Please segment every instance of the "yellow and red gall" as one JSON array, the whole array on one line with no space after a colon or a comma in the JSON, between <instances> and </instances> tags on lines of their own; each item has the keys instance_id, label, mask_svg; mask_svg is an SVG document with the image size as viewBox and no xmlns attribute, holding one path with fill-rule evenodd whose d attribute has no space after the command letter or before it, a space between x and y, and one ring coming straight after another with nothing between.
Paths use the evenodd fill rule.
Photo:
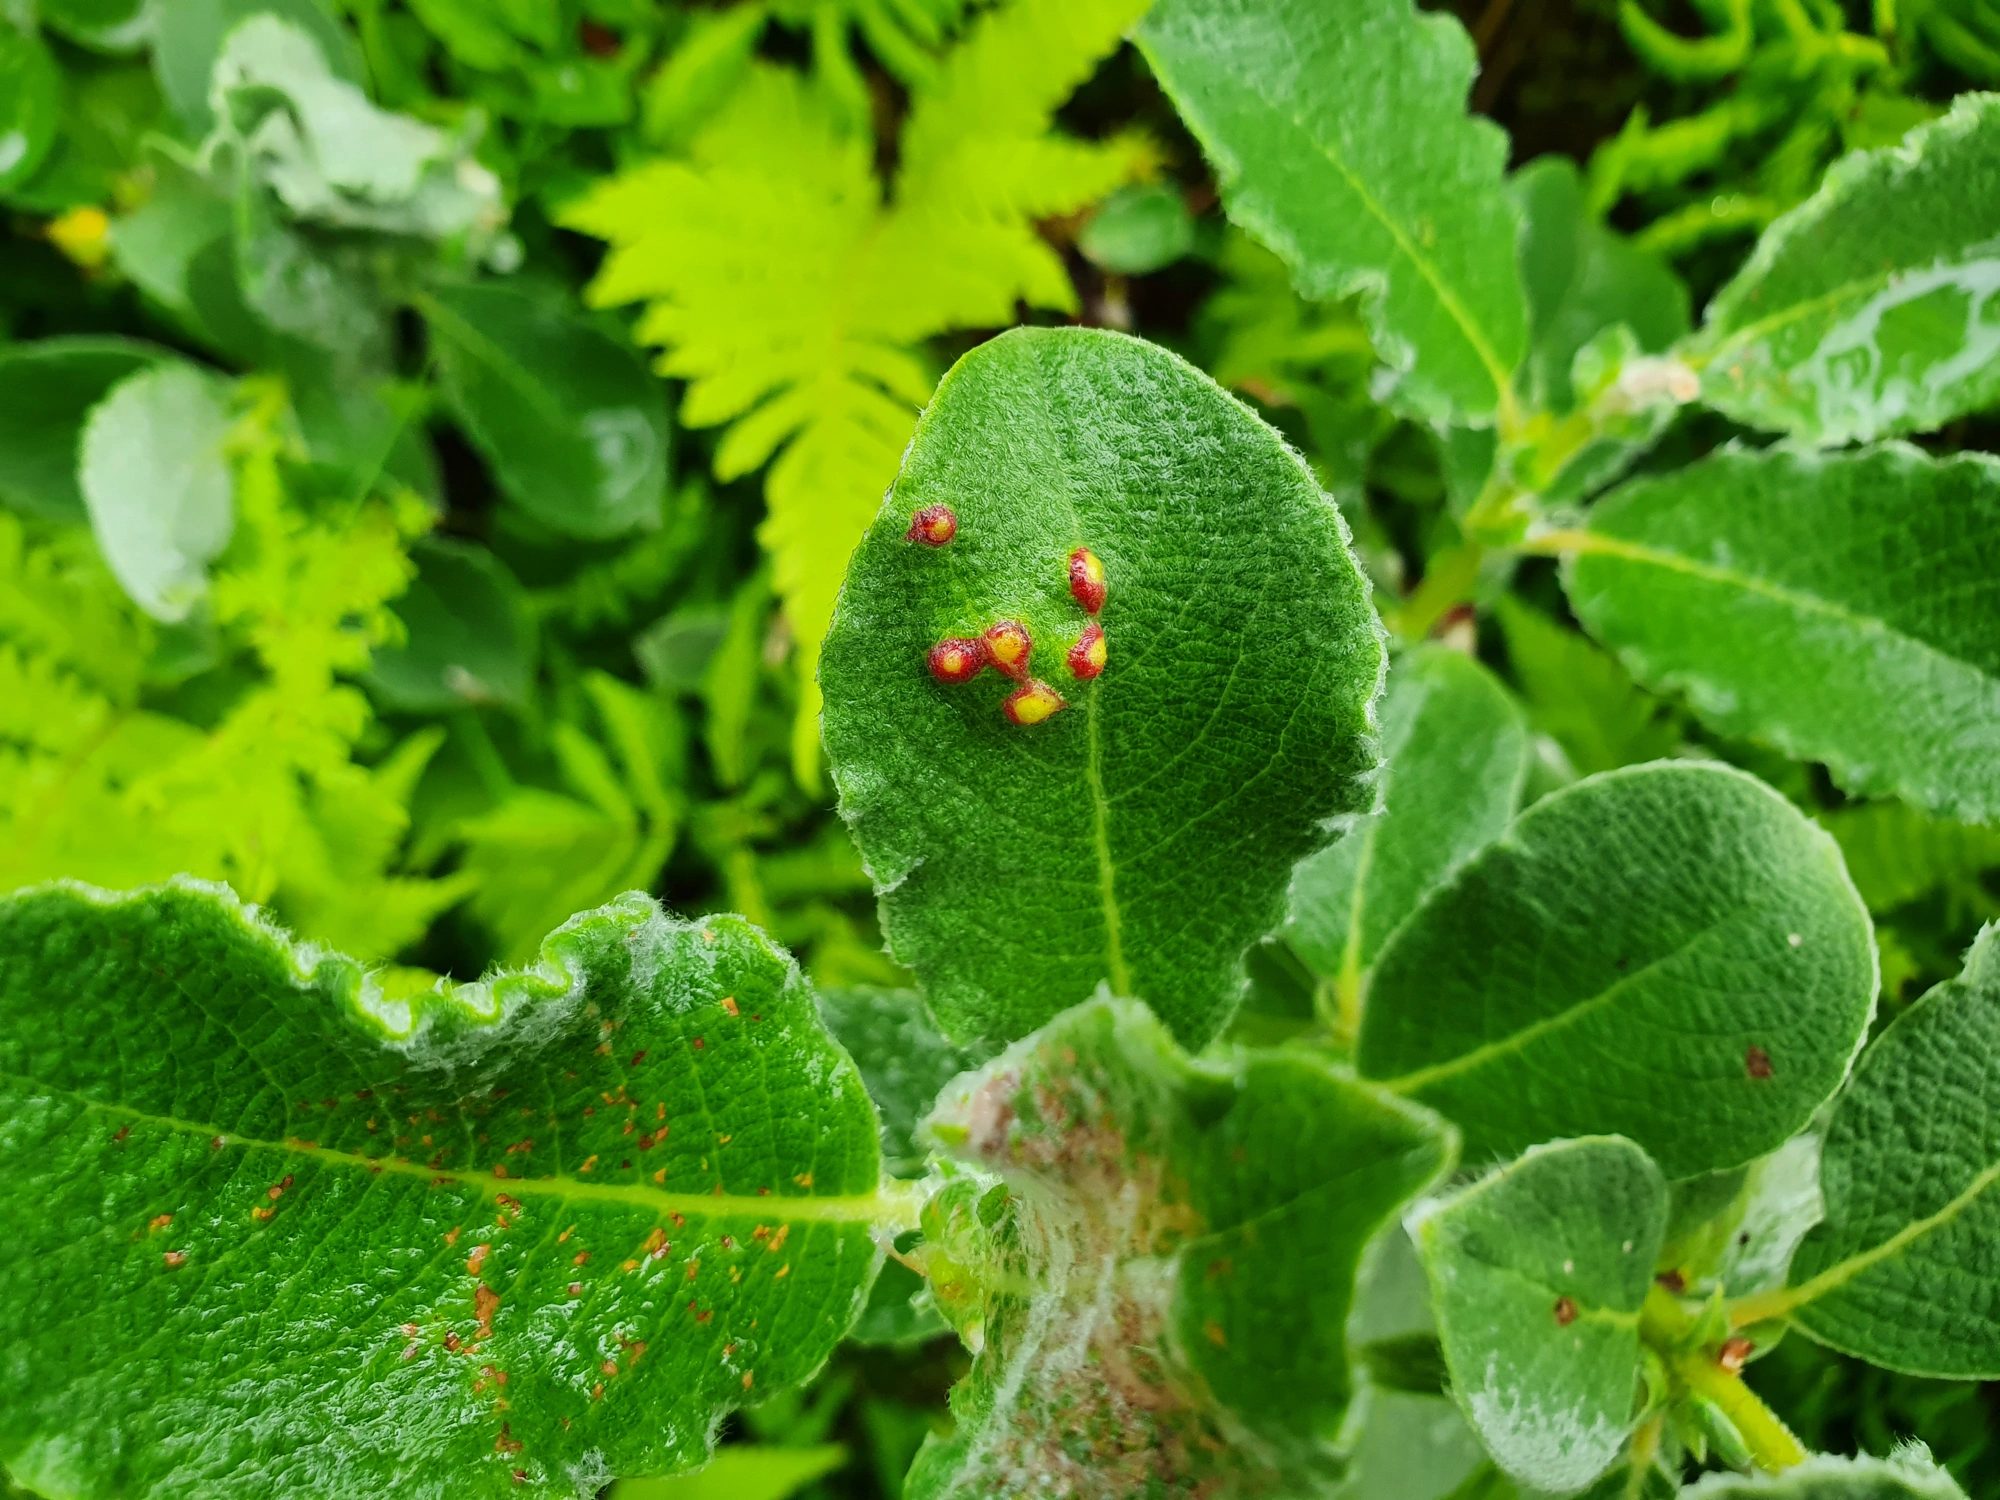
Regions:
<instances>
[{"instance_id":1,"label":"yellow and red gall","mask_svg":"<svg viewBox=\"0 0 2000 1500\"><path fill-rule=\"evenodd\" d=\"M1064 699L1046 684L1037 680L1028 682L1013 692L1003 701L1002 708L1009 721L1018 726L1031 726L1045 721L1067 706Z\"/></svg>"},{"instance_id":2,"label":"yellow and red gall","mask_svg":"<svg viewBox=\"0 0 2000 1500\"><path fill-rule=\"evenodd\" d=\"M1094 621L1087 625L1077 643L1069 649L1066 660L1072 675L1079 680L1090 680L1099 676L1103 670L1107 659L1107 648L1103 629Z\"/></svg>"},{"instance_id":3,"label":"yellow and red gall","mask_svg":"<svg viewBox=\"0 0 2000 1500\"><path fill-rule=\"evenodd\" d=\"M1026 682L1033 639L1024 625L1014 620L1002 620L987 629L982 636L991 664L1005 675L1019 682Z\"/></svg>"},{"instance_id":4,"label":"yellow and red gall","mask_svg":"<svg viewBox=\"0 0 2000 1500\"><path fill-rule=\"evenodd\" d=\"M989 649L984 639L947 638L933 647L928 654L928 667L933 677L943 684L960 684L976 678L989 663Z\"/></svg>"},{"instance_id":5,"label":"yellow and red gall","mask_svg":"<svg viewBox=\"0 0 2000 1500\"><path fill-rule=\"evenodd\" d=\"M930 547L941 547L954 540L957 530L957 519L955 513L949 506L939 503L924 507L915 512L906 534L906 540Z\"/></svg>"},{"instance_id":6,"label":"yellow and red gall","mask_svg":"<svg viewBox=\"0 0 2000 1500\"><path fill-rule=\"evenodd\" d=\"M1069 584L1072 595L1087 612L1095 616L1104 606L1107 591L1104 570L1100 560L1089 548L1076 548L1070 555L1068 564Z\"/></svg>"}]
</instances>

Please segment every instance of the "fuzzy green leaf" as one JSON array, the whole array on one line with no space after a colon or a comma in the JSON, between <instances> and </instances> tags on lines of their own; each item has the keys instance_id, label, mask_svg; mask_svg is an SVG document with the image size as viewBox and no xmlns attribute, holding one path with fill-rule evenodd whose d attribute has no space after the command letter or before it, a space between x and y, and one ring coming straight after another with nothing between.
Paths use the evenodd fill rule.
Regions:
<instances>
[{"instance_id":1,"label":"fuzzy green leaf","mask_svg":"<svg viewBox=\"0 0 2000 1500\"><path fill-rule=\"evenodd\" d=\"M1878 1365L1930 1376L2000 1379L2000 927L1987 927L1973 947L1960 977L1934 988L1893 1023L1863 1057L1827 1128L1821 1168L1826 1220L1805 1239L1793 1261L1790 1289L1776 1296L1777 1306L1797 1306L1796 1319L1814 1337Z\"/></svg>"},{"instance_id":2,"label":"fuzzy green leaf","mask_svg":"<svg viewBox=\"0 0 2000 1500\"><path fill-rule=\"evenodd\" d=\"M1331 1441L1353 1390L1343 1335L1362 1249L1398 1207L1449 1169L1453 1135L1434 1116L1351 1080L1306 1053L1252 1053L1195 1062L1180 1052L1161 1023L1136 1002L1099 1000L1070 1011L949 1090L927 1128L961 1167L925 1211L927 1266L938 1301L978 1353L970 1376L953 1394L956 1432L925 1446L904 1489L907 1500L1059 1495L1104 1500L1147 1494L1324 1496L1341 1472Z\"/></svg>"},{"instance_id":3,"label":"fuzzy green leaf","mask_svg":"<svg viewBox=\"0 0 2000 1500\"><path fill-rule=\"evenodd\" d=\"M359 46L327 0L160 0L153 28L153 67L166 102L199 136L214 124L211 102L212 69L228 35L241 21L266 12L309 35L321 51L332 77L359 86L366 76Z\"/></svg>"},{"instance_id":4,"label":"fuzzy green leaf","mask_svg":"<svg viewBox=\"0 0 2000 1500\"><path fill-rule=\"evenodd\" d=\"M60 114L61 75L48 49L34 31L9 18L0 21L0 193L24 185L33 177L55 141Z\"/></svg>"},{"instance_id":5,"label":"fuzzy green leaf","mask_svg":"<svg viewBox=\"0 0 2000 1500\"><path fill-rule=\"evenodd\" d=\"M1565 583L1577 615L1649 687L1680 691L1712 728L1774 745L1795 759L1824 761L1839 784L1855 794L1898 795L1937 813L1969 822L2000 821L2000 548L2000 461L1970 453L1939 462L1904 444L1835 455L1729 450L1671 475L1634 482L1597 507L1566 563Z\"/></svg>"},{"instance_id":6,"label":"fuzzy green leaf","mask_svg":"<svg viewBox=\"0 0 2000 1500\"><path fill-rule=\"evenodd\" d=\"M1158 347L1100 331L1018 329L980 346L957 364L918 426L901 474L852 562L824 650L825 736L848 820L879 889L891 951L918 973L940 1024L960 1039L1019 1037L1099 988L1145 998L1187 1045L1201 1045L1222 1025L1243 987L1242 950L1279 922L1291 865L1324 842L1328 821L1366 808L1375 747L1366 716L1383 668L1380 635L1335 509L1280 438L1193 368ZM954 687L932 680L926 655L945 638L972 638L1004 619L1023 623L1034 640L1031 673L1068 704L1041 724L1015 725L1001 709L1012 684L995 669ZM1091 619L1068 586L1071 552L1087 546L1102 561L1108 594L1100 616L1109 655L1101 677L1078 681L1065 661ZM941 503L956 512L957 540L936 548L906 539L913 513Z\"/></svg>"},{"instance_id":7,"label":"fuzzy green leaf","mask_svg":"<svg viewBox=\"0 0 2000 1500\"><path fill-rule=\"evenodd\" d=\"M1615 1132L1638 1142L1675 1178L1742 1164L1783 1144L1839 1085L1864 1034L1877 984L1871 926L1830 838L1766 785L1723 765L1665 762L1595 776L1535 803L1499 842L1474 859L1391 938L1374 971L1356 1058L1361 1073L1442 1110L1465 1129L1470 1152L1508 1155L1551 1138Z\"/></svg>"},{"instance_id":8,"label":"fuzzy green leaf","mask_svg":"<svg viewBox=\"0 0 2000 1500\"><path fill-rule=\"evenodd\" d=\"M916 1127L930 1111L944 1085L987 1059L985 1049L961 1049L943 1036L929 1016L920 992L867 986L822 987L818 990L819 1012L826 1027L854 1059L882 1116L884 1169L898 1175L921 1175L927 1153L916 1141Z\"/></svg>"},{"instance_id":9,"label":"fuzzy green leaf","mask_svg":"<svg viewBox=\"0 0 2000 1500\"><path fill-rule=\"evenodd\" d=\"M810 1376L844 1333L875 1268L870 1225L894 1217L878 1189L874 1115L851 1064L823 1034L797 967L740 917L677 922L634 893L551 934L534 969L392 1001L350 960L295 946L218 887L182 883L120 897L78 886L43 887L0 902L0 1208L14 1252L0 1271L0 1464L27 1486L57 1496L373 1497L573 1496L620 1475L668 1472L700 1462L725 1411Z\"/></svg>"},{"instance_id":10,"label":"fuzzy green leaf","mask_svg":"<svg viewBox=\"0 0 2000 1500\"><path fill-rule=\"evenodd\" d=\"M1912 1446L1886 1459L1864 1456L1852 1458L1819 1454L1778 1475L1711 1472L1680 1492L1682 1500L1965 1500L1964 1492L1947 1471L1937 1466L1920 1446Z\"/></svg>"},{"instance_id":11,"label":"fuzzy green leaf","mask_svg":"<svg viewBox=\"0 0 2000 1500\"><path fill-rule=\"evenodd\" d=\"M97 540L109 567L135 603L155 618L170 622L184 619L207 591L207 567L228 543L235 525L232 471L224 446L232 422L225 387L204 371L177 361L140 370L118 382L90 412L80 441L78 479Z\"/></svg>"},{"instance_id":12,"label":"fuzzy green leaf","mask_svg":"<svg viewBox=\"0 0 2000 1500\"><path fill-rule=\"evenodd\" d=\"M1587 1485L1615 1459L1636 1416L1641 1357L1638 1319L1667 1223L1668 1191L1659 1169L1640 1147L1619 1137L1595 1137L1542 1146L1439 1206L1426 1209L1413 1227L1429 1278L1454 1396L1502 1469L1535 1488L1566 1494Z\"/></svg>"},{"instance_id":13,"label":"fuzzy green leaf","mask_svg":"<svg viewBox=\"0 0 2000 1500\"><path fill-rule=\"evenodd\" d=\"M1395 658L1380 713L1385 764L1380 778L1382 807L1334 845L1302 861L1293 873L1285 938L1319 975L1336 983L1344 1003L1358 1003L1359 987L1388 937L1454 869L1501 835L1517 811L1533 751L1525 717L1506 690L1472 658L1444 647L1422 647Z\"/></svg>"},{"instance_id":14,"label":"fuzzy green leaf","mask_svg":"<svg viewBox=\"0 0 2000 1500\"><path fill-rule=\"evenodd\" d=\"M1828 444L1931 429L2000 398L2000 176L2000 95L1968 94L1942 119L1917 127L1896 147L1851 154L1832 167L1815 195L1769 226L1745 268L1713 300L1689 358L1700 368L1703 400L1741 422Z\"/></svg>"},{"instance_id":15,"label":"fuzzy green leaf","mask_svg":"<svg viewBox=\"0 0 2000 1500\"><path fill-rule=\"evenodd\" d=\"M1507 139L1492 123L1465 113L1476 54L1462 27L1449 15L1421 13L1407 0L1357 0L1335 8L1310 0L1159 0L1135 39L1216 168L1231 216L1285 258L1303 295L1317 298L1361 293L1377 352L1398 377L1395 401L1430 420L1488 420L1511 403L1511 380L1527 348L1525 306L1515 266L1516 215L1502 188Z\"/></svg>"},{"instance_id":16,"label":"fuzzy green leaf","mask_svg":"<svg viewBox=\"0 0 2000 1500\"><path fill-rule=\"evenodd\" d=\"M165 357L166 351L138 341L112 337L72 336L37 340L0 349L0 500L30 514L51 520L80 521L86 518L85 502L77 481L78 446L87 413L117 382Z\"/></svg>"},{"instance_id":17,"label":"fuzzy green leaf","mask_svg":"<svg viewBox=\"0 0 2000 1500\"><path fill-rule=\"evenodd\" d=\"M508 496L541 522L565 534L600 539L656 522L667 480L671 437L663 389L637 353L553 301L505 284L442 287L420 300L432 332L445 392Z\"/></svg>"}]
</instances>

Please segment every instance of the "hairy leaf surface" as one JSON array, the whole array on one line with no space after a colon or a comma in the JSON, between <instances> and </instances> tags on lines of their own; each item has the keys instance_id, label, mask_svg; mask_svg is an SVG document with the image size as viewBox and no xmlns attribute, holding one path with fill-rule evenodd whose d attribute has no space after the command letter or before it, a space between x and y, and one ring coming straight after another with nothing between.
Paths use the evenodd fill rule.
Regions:
<instances>
[{"instance_id":1,"label":"hairy leaf surface","mask_svg":"<svg viewBox=\"0 0 2000 1500\"><path fill-rule=\"evenodd\" d=\"M1360 985L1390 933L1461 864L1500 835L1517 812L1533 749L1524 715L1503 686L1469 655L1426 645L1394 659L1382 708L1382 807L1335 844L1301 862L1293 873L1285 938L1319 975L1336 982L1344 1005L1358 1002Z\"/></svg>"},{"instance_id":2,"label":"hairy leaf surface","mask_svg":"<svg viewBox=\"0 0 2000 1500\"><path fill-rule=\"evenodd\" d=\"M2000 1379L2000 927L1987 927L1974 945L1961 976L1932 990L1895 1021L1865 1054L1828 1125L1821 1168L1826 1218L1801 1244L1779 1304L1799 1304L1796 1318L1814 1337L1879 1365L1920 1374L1969 1379Z\"/></svg>"},{"instance_id":3,"label":"hairy leaf surface","mask_svg":"<svg viewBox=\"0 0 2000 1500\"><path fill-rule=\"evenodd\" d=\"M1889 1458L1816 1455L1778 1475L1711 1472L1680 1492L1686 1500L1964 1500L1964 1490L1920 1448L1913 1451L1906 1449Z\"/></svg>"},{"instance_id":4,"label":"hairy leaf surface","mask_svg":"<svg viewBox=\"0 0 2000 1500\"><path fill-rule=\"evenodd\" d=\"M1133 1001L1096 1000L1067 1013L949 1090L927 1128L948 1155L976 1171L955 1177L925 1210L927 1268L938 1302L979 1355L953 1398L956 1432L926 1444L904 1491L909 1500L1065 1495L1081 1500L1118 1500L1141 1494L1323 1496L1342 1469L1330 1444L1353 1387L1343 1336L1362 1248L1398 1207L1449 1169L1454 1137L1429 1113L1346 1078L1308 1054L1252 1053L1191 1062L1155 1017Z\"/></svg>"},{"instance_id":5,"label":"hairy leaf surface","mask_svg":"<svg viewBox=\"0 0 2000 1500\"><path fill-rule=\"evenodd\" d=\"M2000 547L2000 461L1973 453L1938 461L1902 444L1824 457L1790 450L1727 451L1674 474L1632 483L1597 507L1566 566L1565 582L1576 614L1650 687L1680 691L1712 727L1774 745L1795 759L1825 761L1839 785L1856 794L1898 795L1937 813L1974 823L2000 820Z\"/></svg>"},{"instance_id":6,"label":"hairy leaf surface","mask_svg":"<svg viewBox=\"0 0 2000 1500\"><path fill-rule=\"evenodd\" d=\"M932 1108L945 1084L988 1059L986 1049L960 1049L941 1033L929 1015L920 992L858 985L817 989L819 1013L826 1026L854 1060L881 1115L884 1169L896 1175L922 1175L928 1153L916 1138L917 1127Z\"/></svg>"},{"instance_id":7,"label":"hairy leaf surface","mask_svg":"<svg viewBox=\"0 0 2000 1500\"><path fill-rule=\"evenodd\" d=\"M185 883L119 897L76 885L32 890L0 903L0 1207L13 1247L0 1272L0 1462L32 1489L67 1496L584 1495L616 1475L666 1472L701 1461L724 1411L812 1374L845 1330L876 1264L868 1225L881 1216L873 1111L850 1064L821 1031L796 966L739 917L677 922L637 894L571 920L549 938L535 968L401 1000L387 999L352 961L293 945L219 888Z\"/></svg>"},{"instance_id":8,"label":"hairy leaf surface","mask_svg":"<svg viewBox=\"0 0 2000 1500\"><path fill-rule=\"evenodd\" d=\"M957 1038L1017 1038L1098 989L1145 998L1187 1045L1204 1043L1226 1018L1242 986L1242 950L1279 923L1291 864L1324 842L1327 821L1366 808L1375 747L1368 716L1383 665L1380 635L1335 509L1279 436L1190 366L1158 347L1104 332L1017 329L960 360L921 421L899 477L853 561L824 650L825 735L847 818L880 891L885 930L895 956L918 971L937 1019ZM973 638L1004 620L1024 624L1034 644L1026 668L1068 705L1037 725L1014 724L1002 710L1013 684L993 668L954 686L932 679L927 653L946 638ZM1070 590L1070 558L1089 548L1105 572L1103 675L1079 681L1065 661L1093 619ZM908 540L913 515L938 504L956 513L956 539L940 547Z\"/></svg>"},{"instance_id":9,"label":"hairy leaf surface","mask_svg":"<svg viewBox=\"0 0 2000 1500\"><path fill-rule=\"evenodd\" d=\"M1748 264L1713 300L1690 356L1701 368L1703 400L1741 422L1829 444L1931 429L2000 398L2000 133L2000 95L1962 94L1946 117L1911 131L1898 146L1852 154L1832 166L1815 195L1768 227Z\"/></svg>"},{"instance_id":10,"label":"hairy leaf surface","mask_svg":"<svg viewBox=\"0 0 2000 1500\"><path fill-rule=\"evenodd\" d=\"M1542 1146L1438 1206L1424 1209L1413 1227L1431 1284L1453 1394L1503 1470L1537 1489L1567 1494L1588 1484L1615 1459L1634 1420L1641 1356L1638 1322L1667 1223L1668 1195L1660 1170L1640 1147L1618 1137L1595 1137Z\"/></svg>"},{"instance_id":11,"label":"hairy leaf surface","mask_svg":"<svg viewBox=\"0 0 2000 1500\"><path fill-rule=\"evenodd\" d=\"M1867 1027L1877 982L1870 923L1831 838L1760 781L1719 764L1665 762L1597 775L1537 802L1395 934L1375 967L1357 1053L1359 1072L1440 1109L1463 1127L1474 1156L1507 1155L1552 1138L1616 1132L1638 1142L1675 1178L1742 1164L1783 1144L1839 1085Z\"/></svg>"},{"instance_id":12,"label":"hairy leaf surface","mask_svg":"<svg viewBox=\"0 0 2000 1500\"><path fill-rule=\"evenodd\" d=\"M1426 419L1486 420L1509 403L1512 377L1527 348L1526 314L1514 258L1516 214L1503 191L1506 139L1490 122L1465 113L1476 54L1462 27L1450 16L1420 13L1408 0L1361 0L1336 8L1311 0L1160 0L1135 37L1215 167L1231 216L1285 258L1303 295L1317 298L1362 293L1376 350L1398 377L1395 400Z\"/></svg>"}]
</instances>

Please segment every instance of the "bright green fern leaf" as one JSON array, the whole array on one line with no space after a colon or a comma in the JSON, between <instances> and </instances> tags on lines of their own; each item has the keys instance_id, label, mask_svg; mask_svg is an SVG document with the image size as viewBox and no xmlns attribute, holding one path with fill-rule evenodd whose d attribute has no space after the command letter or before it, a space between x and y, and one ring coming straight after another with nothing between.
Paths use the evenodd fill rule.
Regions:
<instances>
[{"instance_id":1,"label":"bright green fern leaf","mask_svg":"<svg viewBox=\"0 0 2000 1500\"><path fill-rule=\"evenodd\" d=\"M654 161L611 180L568 210L563 222L609 241L614 249L589 294L598 305L648 301L638 336L663 348L660 371L689 382L681 418L692 427L730 424L714 460L722 479L750 473L771 460L763 535L797 643L802 692L793 755L802 782L818 784L816 661L849 553L870 522L938 373L918 346L945 329L1009 325L1019 303L1073 311L1076 297L1058 255L1034 232L1035 221L1076 211L1147 167L1152 149L1136 137L1086 144L1050 131L1050 116L1145 9L1144 0L1018 0L983 16L913 97L895 181L887 191L872 169L877 146L826 84L760 63L682 158Z\"/></svg>"}]
</instances>

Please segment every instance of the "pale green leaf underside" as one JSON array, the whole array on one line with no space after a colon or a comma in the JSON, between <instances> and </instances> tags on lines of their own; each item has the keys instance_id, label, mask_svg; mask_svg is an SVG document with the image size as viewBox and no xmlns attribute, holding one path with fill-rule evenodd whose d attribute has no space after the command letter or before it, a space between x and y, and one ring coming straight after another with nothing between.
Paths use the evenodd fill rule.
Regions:
<instances>
[{"instance_id":1,"label":"pale green leaf underside","mask_svg":"<svg viewBox=\"0 0 2000 1500\"><path fill-rule=\"evenodd\" d=\"M740 917L680 923L637 894L573 919L547 940L536 968L404 1001L385 1001L352 961L294 946L219 888L182 883L121 897L77 886L40 888L0 902L0 1211L13 1249L0 1270L0 1465L37 1492L82 1497L577 1496L618 1475L664 1473L700 1462L726 1410L811 1375L848 1327L875 1267L869 1224L881 1217L874 1115L852 1067L820 1029L797 968Z\"/></svg>"},{"instance_id":2,"label":"pale green leaf underside","mask_svg":"<svg viewBox=\"0 0 2000 1500\"><path fill-rule=\"evenodd\" d=\"M1966 94L1943 119L1915 128L1898 146L1848 155L1831 168L1816 195L1769 226L1742 272L1714 298L1690 356L1701 369L1703 400L1741 422L1829 444L1931 429L2000 398L2000 116L2000 95Z\"/></svg>"},{"instance_id":3,"label":"pale green leaf underside","mask_svg":"<svg viewBox=\"0 0 2000 1500\"><path fill-rule=\"evenodd\" d=\"M2000 500L2000 461L1973 453L1939 462L1903 444L1833 455L1729 450L1680 472L1627 485L1597 507L1566 569L1565 585L1578 616L1647 686L1680 692L1713 728L1774 745L1795 759L1825 761L1838 784L1856 794L1897 795L1939 814L1974 823L2000 820Z\"/></svg>"},{"instance_id":4,"label":"pale green leaf underside","mask_svg":"<svg viewBox=\"0 0 2000 1500\"><path fill-rule=\"evenodd\" d=\"M891 950L919 974L936 1017L957 1038L1017 1038L1099 989L1143 997L1190 1046L1212 1037L1241 992L1243 949L1280 922L1291 865L1325 842L1328 822L1366 808L1375 749L1368 713L1383 668L1380 634L1334 507L1275 433L1191 366L1156 346L1098 331L1018 329L980 346L954 367L919 425L899 478L852 562L822 659L826 741L847 818L878 888ZM1015 726L1000 709L1012 685L995 671L954 687L934 682L925 664L932 645L1009 619L1024 623L1035 641L1029 668L1069 704L1040 725ZM1064 661L1090 618L1069 591L1068 558L1090 547L1105 567L1107 666L1094 682L1074 679ZM914 512L937 503L956 512L957 540L935 549L905 539Z\"/></svg>"},{"instance_id":5,"label":"pale green leaf underside","mask_svg":"<svg viewBox=\"0 0 2000 1500\"><path fill-rule=\"evenodd\" d=\"M1595 1137L1536 1147L1512 1164L1422 1215L1412 1226L1429 1279L1454 1396L1502 1469L1535 1488L1566 1494L1587 1485L1616 1458L1636 1413L1640 1355L1638 1317L1667 1224L1667 1185L1647 1153L1621 1137Z\"/></svg>"},{"instance_id":6,"label":"pale green leaf underside","mask_svg":"<svg viewBox=\"0 0 2000 1500\"><path fill-rule=\"evenodd\" d=\"M1796 1318L1814 1337L1880 1365L1921 1374L1970 1379L2000 1379L2000 928L1988 927L1974 946L1961 976L1932 990L1892 1024L1864 1056L1828 1127L1821 1168L1826 1220L1806 1238L1794 1260L1786 1298L1804 1302Z\"/></svg>"},{"instance_id":7,"label":"pale green leaf underside","mask_svg":"<svg viewBox=\"0 0 2000 1500\"><path fill-rule=\"evenodd\" d=\"M1509 403L1512 377L1527 348L1526 311L1514 261L1517 217L1502 188L1507 140L1490 122L1466 114L1465 101L1475 67L1474 48L1450 16L1419 13L1408 0L1358 0L1338 6L1306 0L1160 0L1135 34L1140 47L1217 170L1231 217L1284 257L1302 293L1319 298L1362 292L1377 352L1398 375L1396 401L1428 419L1486 420Z\"/></svg>"},{"instance_id":8,"label":"pale green leaf underside","mask_svg":"<svg viewBox=\"0 0 2000 1500\"><path fill-rule=\"evenodd\" d=\"M921 1176L928 1152L916 1141L916 1128L931 1109L943 1087L956 1076L979 1065L991 1054L985 1049L961 1049L939 1032L918 991L855 985L823 987L816 990L820 1016L829 1031L854 1060L881 1115L884 1169L898 1176Z\"/></svg>"},{"instance_id":9,"label":"pale green leaf underside","mask_svg":"<svg viewBox=\"0 0 2000 1500\"><path fill-rule=\"evenodd\" d=\"M934 1287L948 1304L958 1286L960 1320L982 1352L952 1399L957 1431L923 1450L904 1491L909 1500L975 1500L1057 1495L1096 1500L1155 1494L1322 1496L1342 1473L1332 1440L1353 1388L1343 1340L1362 1249L1396 1209L1450 1168L1453 1133L1428 1113L1345 1077L1307 1053L1239 1053L1225 1060L1191 1061L1143 1005L1100 999L1067 1013L948 1090L926 1127L950 1158L971 1167L924 1210Z\"/></svg>"},{"instance_id":10,"label":"pale green leaf underside","mask_svg":"<svg viewBox=\"0 0 2000 1500\"><path fill-rule=\"evenodd\" d=\"M1448 648L1424 646L1395 657L1380 712L1383 744L1382 807L1332 846L1300 863L1293 874L1286 937L1295 951L1320 975L1349 987L1368 971L1388 936L1454 869L1502 833L1517 810L1533 750L1525 718L1503 686L1471 657Z\"/></svg>"},{"instance_id":11,"label":"pale green leaf underside","mask_svg":"<svg viewBox=\"0 0 2000 1500\"><path fill-rule=\"evenodd\" d=\"M1948 1472L1936 1466L1925 1452L1902 1452L1890 1458L1817 1455L1780 1474L1711 1473L1681 1491L1682 1500L1964 1500L1964 1493Z\"/></svg>"},{"instance_id":12,"label":"pale green leaf underside","mask_svg":"<svg viewBox=\"0 0 2000 1500\"><path fill-rule=\"evenodd\" d=\"M1676 1179L1744 1163L1783 1144L1839 1084L1864 1033L1877 985L1871 925L1830 838L1761 781L1716 763L1663 762L1595 776L1535 803L1500 840L1472 860L1390 939L1371 980L1357 1054L1359 1072L1434 1106L1465 1128L1469 1153L1506 1156L1552 1138L1617 1132L1639 1143Z\"/></svg>"}]
</instances>

